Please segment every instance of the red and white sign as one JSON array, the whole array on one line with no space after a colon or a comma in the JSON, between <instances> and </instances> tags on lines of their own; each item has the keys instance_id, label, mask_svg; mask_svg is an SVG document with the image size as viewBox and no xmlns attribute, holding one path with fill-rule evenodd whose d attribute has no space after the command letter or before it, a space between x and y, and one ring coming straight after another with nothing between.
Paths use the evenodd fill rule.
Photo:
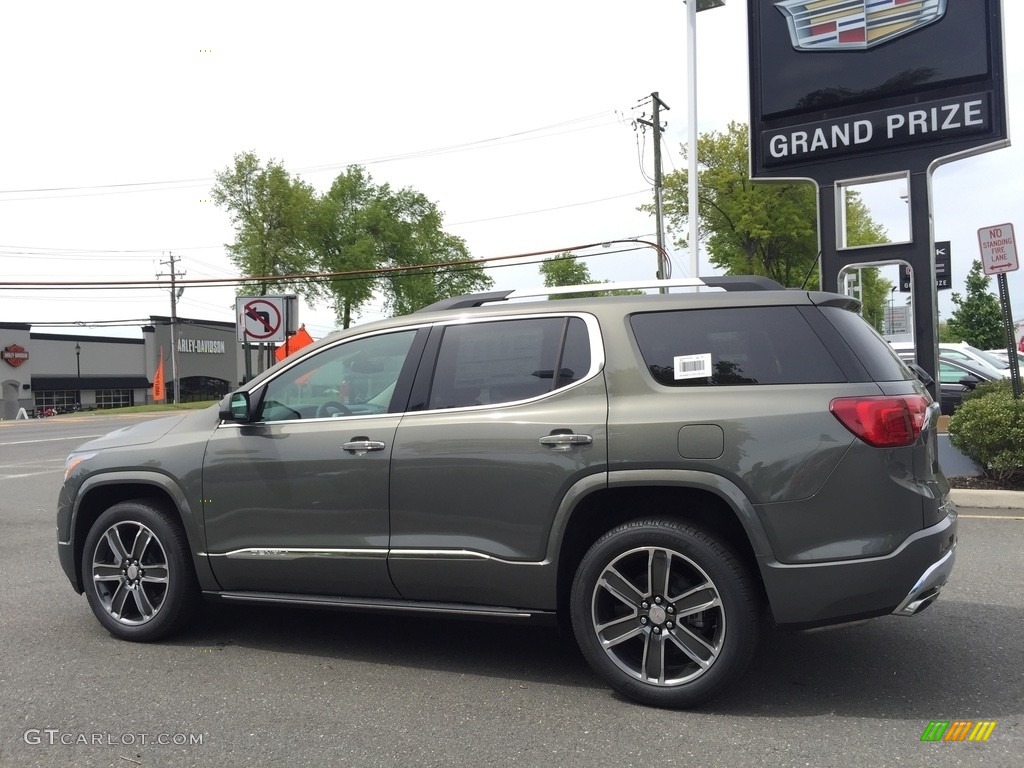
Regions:
<instances>
[{"instance_id":1,"label":"red and white sign","mask_svg":"<svg viewBox=\"0 0 1024 768\"><path fill-rule=\"evenodd\" d=\"M236 309L238 313L238 341L259 342L279 342L285 339L283 299L279 297L245 298L236 299Z\"/></svg>"},{"instance_id":2,"label":"red and white sign","mask_svg":"<svg viewBox=\"0 0 1024 768\"><path fill-rule=\"evenodd\" d=\"M1019 266L1015 244L1013 225L1008 223L979 229L978 234L984 275L994 275L1017 270Z\"/></svg>"},{"instance_id":3,"label":"red and white sign","mask_svg":"<svg viewBox=\"0 0 1024 768\"><path fill-rule=\"evenodd\" d=\"M29 359L29 352L17 344L13 344L0 351L0 357L11 366L16 368L20 366Z\"/></svg>"}]
</instances>

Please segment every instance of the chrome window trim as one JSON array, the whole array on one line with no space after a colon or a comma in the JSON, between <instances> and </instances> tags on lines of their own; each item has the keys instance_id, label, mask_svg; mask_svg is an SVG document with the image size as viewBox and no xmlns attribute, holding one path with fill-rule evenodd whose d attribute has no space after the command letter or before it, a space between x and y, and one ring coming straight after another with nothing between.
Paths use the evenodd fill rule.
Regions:
<instances>
[{"instance_id":1,"label":"chrome window trim","mask_svg":"<svg viewBox=\"0 0 1024 768\"><path fill-rule=\"evenodd\" d=\"M467 313L449 319L425 322L374 331L344 338L324 347L318 354L342 344L384 334L427 328L518 320L560 318L579 318L585 323L590 344L591 364L587 374L577 381L546 393L523 399L490 404L378 414L373 414L273 421L257 421L244 423L221 421L216 428L234 428L291 424L313 424L325 421L343 423L355 418L370 418L474 411L506 407L535 401L574 389L588 382L603 371L606 361L603 339L599 322L596 316L587 312L545 311L541 312L514 312L483 316ZM257 386L245 391L251 396L288 371L304 357L284 368L274 376L260 382Z\"/></svg>"},{"instance_id":2,"label":"chrome window trim","mask_svg":"<svg viewBox=\"0 0 1024 768\"><path fill-rule=\"evenodd\" d=\"M226 428L247 428L258 427L267 428L283 426L298 426L320 424L326 422L351 424L353 420L395 418L401 417L404 412L397 413L386 413L339 415L331 417L316 417L305 419L292 419L273 421L264 421L240 423L221 420L217 425L217 429Z\"/></svg>"},{"instance_id":3,"label":"chrome window trim","mask_svg":"<svg viewBox=\"0 0 1024 768\"><path fill-rule=\"evenodd\" d=\"M435 327L457 326L473 324L517 320L579 318L585 323L591 350L591 364L587 374L577 381L554 390L523 399L478 405L433 409L426 409L406 412L405 416L416 416L422 414L459 413L500 408L537 401L564 392L570 391L590 381L603 371L606 362L603 339L597 317L589 313L579 312L552 311L548 312L524 313L520 312L482 317L470 314L434 323Z\"/></svg>"},{"instance_id":4,"label":"chrome window trim","mask_svg":"<svg viewBox=\"0 0 1024 768\"><path fill-rule=\"evenodd\" d=\"M402 413L381 413L377 414L356 414L306 419L293 419L273 421L255 421L243 423L221 420L216 429L274 425L281 424L307 424L340 419L385 417L390 416L400 416ZM423 328L428 328L434 324L421 322L414 324L372 331L345 337L323 346L314 354L318 355L333 349L340 345L388 334L412 331L416 332ZM284 366L278 372L248 389L242 387L232 392L247 392L252 400L254 395L299 364L305 361L309 355L300 355Z\"/></svg>"}]
</instances>

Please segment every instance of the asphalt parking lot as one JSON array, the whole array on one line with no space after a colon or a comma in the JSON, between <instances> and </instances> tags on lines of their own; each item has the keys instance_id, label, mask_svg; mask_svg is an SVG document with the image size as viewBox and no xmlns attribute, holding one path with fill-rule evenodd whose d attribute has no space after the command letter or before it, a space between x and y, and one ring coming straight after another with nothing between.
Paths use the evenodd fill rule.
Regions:
<instances>
[{"instance_id":1,"label":"asphalt parking lot","mask_svg":"<svg viewBox=\"0 0 1024 768\"><path fill-rule=\"evenodd\" d=\"M0 766L230 766L253 765L436 766L765 766L1014 766L1024 766L1024 509L961 509L960 545L954 577L934 606L912 619L889 617L829 630L768 632L749 673L730 694L696 711L676 712L639 707L610 692L592 675L570 639L545 628L274 609L212 607L189 632L149 646L116 641L99 627L83 598L73 592L56 560L55 505L65 454L80 441L142 418L92 416L0 424L0 648ZM930 721L997 721L987 743L920 741Z\"/></svg>"}]
</instances>

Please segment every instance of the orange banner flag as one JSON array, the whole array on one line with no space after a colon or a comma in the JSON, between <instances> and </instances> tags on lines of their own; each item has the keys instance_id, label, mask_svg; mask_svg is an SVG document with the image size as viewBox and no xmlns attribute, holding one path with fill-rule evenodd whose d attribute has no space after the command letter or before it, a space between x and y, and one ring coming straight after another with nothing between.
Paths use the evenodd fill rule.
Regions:
<instances>
[{"instance_id":1,"label":"orange banner flag","mask_svg":"<svg viewBox=\"0 0 1024 768\"><path fill-rule=\"evenodd\" d=\"M287 339L286 343L281 345L276 349L275 354L277 361L281 361L298 350L314 342L303 324L299 329L294 336Z\"/></svg>"},{"instance_id":2,"label":"orange banner flag","mask_svg":"<svg viewBox=\"0 0 1024 768\"><path fill-rule=\"evenodd\" d=\"M164 362L163 348L161 346L160 351L160 357L154 377L152 385L152 394L154 402L161 402L165 400L165 385Z\"/></svg>"}]
</instances>

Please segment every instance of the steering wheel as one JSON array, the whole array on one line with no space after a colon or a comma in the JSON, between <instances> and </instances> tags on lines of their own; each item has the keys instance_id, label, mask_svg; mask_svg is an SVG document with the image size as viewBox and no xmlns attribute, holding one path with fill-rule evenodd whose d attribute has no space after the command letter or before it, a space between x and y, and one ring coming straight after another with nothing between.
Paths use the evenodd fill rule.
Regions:
<instances>
[{"instance_id":1,"label":"steering wheel","mask_svg":"<svg viewBox=\"0 0 1024 768\"><path fill-rule=\"evenodd\" d=\"M336 401L326 401L318 406L316 413L316 418L332 417L338 414L349 415L353 413L343 404Z\"/></svg>"}]
</instances>

